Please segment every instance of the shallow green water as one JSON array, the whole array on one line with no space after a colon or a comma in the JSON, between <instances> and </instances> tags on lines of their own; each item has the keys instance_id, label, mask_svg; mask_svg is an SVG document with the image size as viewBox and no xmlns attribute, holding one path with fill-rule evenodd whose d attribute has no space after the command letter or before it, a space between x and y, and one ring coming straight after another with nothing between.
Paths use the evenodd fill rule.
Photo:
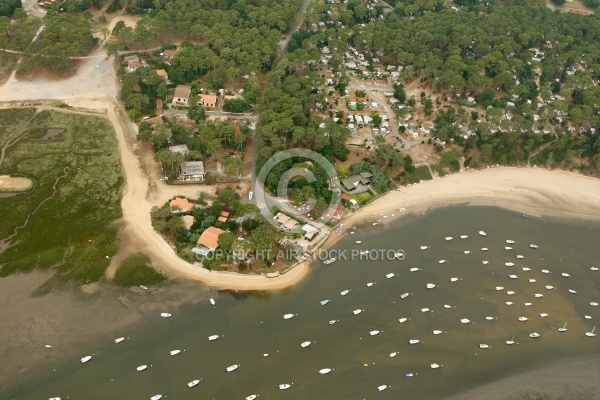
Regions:
<instances>
[{"instance_id":1,"label":"shallow green water","mask_svg":"<svg viewBox=\"0 0 600 400\"><path fill-rule=\"evenodd\" d=\"M597 245L600 229L597 225L551 221L547 219L529 218L499 209L479 207L453 207L434 211L424 216L400 221L387 230L367 225L337 244L338 249L402 249L406 251L405 261L339 261L326 267L317 262L311 276L295 288L271 294L220 294L214 308L207 302L170 311L174 318L167 320L157 315L121 334L129 339L117 345L109 339L90 344L80 356L94 353L92 361L82 366L78 357L32 372L30 383L12 389L3 398L26 399L46 399L53 396L72 399L147 399L159 393L170 399L243 399L254 392L262 399L431 399L442 398L509 375L577 356L600 353L600 338L584 337L597 322L600 329L600 307L590 307L590 301L600 302L600 271L591 271L590 266L599 266ZM195 378L203 381L191 390L185 384ZM226 366L240 364L238 371L225 373ZM289 390L278 390L278 384L294 383ZM321 368L334 368L329 375L318 375ZM136 372L137 365L152 365L146 371ZM171 357L168 351L181 348L182 353ZM530 339L529 332L541 333L540 339ZM224 335L214 342L207 339L213 334ZM433 362L444 366L433 371L429 366ZM566 333L556 331L568 320ZM302 341L314 341L308 348L301 348ZM286 321L282 318L285 313L298 314ZM408 345L408 339L418 339L423 343ZM386 391L378 392L378 385L389 385ZM473 323L461 325L460 318L467 318ZM439 286L426 291L428 281ZM323 298L332 301L323 307L319 303ZM538 250L529 249L529 243L540 245ZM432 335L434 329L443 330L443 335ZM381 334L370 336L370 330L381 330ZM515 346L504 344L514 336ZM488 233L485 237L476 234L480 229ZM344 289L350 289L348 296L339 295ZM529 317L527 322L518 322L520 316ZM492 348L480 349L478 344L487 344ZM410 318L404 324L397 321L402 317ZM420 245L429 245L431 249L419 250ZM512 268L504 265L508 261L516 263ZM516 244L505 244L506 239L513 239ZM560 277L562 272L569 273L571 278ZM567 289L576 289L578 294L569 294ZM534 298L534 293L542 293L544 298ZM422 268L417 272L408 272L413 267ZM365 311L353 316L355 308ZM401 300L404 291L412 294ZM516 281L507 277L516 273ZM332 318L340 321L330 326ZM416 376L404 377L409 371ZM555 290L544 289L551 284Z\"/></svg>"}]
</instances>

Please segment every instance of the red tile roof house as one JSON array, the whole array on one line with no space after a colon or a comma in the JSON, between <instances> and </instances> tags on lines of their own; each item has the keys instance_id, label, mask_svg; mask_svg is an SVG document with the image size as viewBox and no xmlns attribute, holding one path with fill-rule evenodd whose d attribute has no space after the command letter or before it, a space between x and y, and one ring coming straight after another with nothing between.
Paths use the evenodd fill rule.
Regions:
<instances>
[{"instance_id":1,"label":"red tile roof house","mask_svg":"<svg viewBox=\"0 0 600 400\"><path fill-rule=\"evenodd\" d=\"M217 96L216 95L206 94L200 94L199 97L199 103L204 106L207 107L212 108L216 107L217 100Z\"/></svg>"},{"instance_id":2,"label":"red tile roof house","mask_svg":"<svg viewBox=\"0 0 600 400\"><path fill-rule=\"evenodd\" d=\"M191 86L185 85L178 85L175 90L173 99L172 100L172 105L175 106L179 105L188 106L188 103L191 92Z\"/></svg>"},{"instance_id":3,"label":"red tile roof house","mask_svg":"<svg viewBox=\"0 0 600 400\"><path fill-rule=\"evenodd\" d=\"M222 230L213 226L206 229L200 236L197 242L197 246L191 251L198 254L205 255L211 252L216 250L218 246L218 239L221 234L226 232Z\"/></svg>"},{"instance_id":4,"label":"red tile roof house","mask_svg":"<svg viewBox=\"0 0 600 400\"><path fill-rule=\"evenodd\" d=\"M185 213L190 211L194 206L193 204L189 202L187 198L177 197L176 197L170 201L169 205L172 211L170 212L175 213Z\"/></svg>"}]
</instances>

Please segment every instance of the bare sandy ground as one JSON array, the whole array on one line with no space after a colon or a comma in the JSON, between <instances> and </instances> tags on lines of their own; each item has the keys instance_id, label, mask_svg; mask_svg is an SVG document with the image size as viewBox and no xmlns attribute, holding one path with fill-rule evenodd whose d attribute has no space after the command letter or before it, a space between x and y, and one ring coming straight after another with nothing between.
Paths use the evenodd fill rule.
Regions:
<instances>
[{"instance_id":1,"label":"bare sandy ground","mask_svg":"<svg viewBox=\"0 0 600 400\"><path fill-rule=\"evenodd\" d=\"M29 189L33 184L31 180L27 178L23 177L12 177L8 175L0 175L0 191L23 191Z\"/></svg>"}]
</instances>

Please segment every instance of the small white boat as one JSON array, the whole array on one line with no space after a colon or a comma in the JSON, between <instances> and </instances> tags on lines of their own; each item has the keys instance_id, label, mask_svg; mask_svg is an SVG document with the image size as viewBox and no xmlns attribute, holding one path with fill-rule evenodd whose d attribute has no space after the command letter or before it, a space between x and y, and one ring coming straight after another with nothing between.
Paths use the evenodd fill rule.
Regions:
<instances>
[{"instance_id":1,"label":"small white boat","mask_svg":"<svg viewBox=\"0 0 600 400\"><path fill-rule=\"evenodd\" d=\"M538 249L538 246L535 244L531 244L528 246L532 249Z\"/></svg>"},{"instance_id":2,"label":"small white boat","mask_svg":"<svg viewBox=\"0 0 600 400\"><path fill-rule=\"evenodd\" d=\"M453 237L447 236L449 237L445 237L445 240L448 241L453 240Z\"/></svg>"},{"instance_id":3,"label":"small white boat","mask_svg":"<svg viewBox=\"0 0 600 400\"><path fill-rule=\"evenodd\" d=\"M463 324L469 324L470 322L470 320L466 318L463 318L459 321Z\"/></svg>"},{"instance_id":4,"label":"small white boat","mask_svg":"<svg viewBox=\"0 0 600 400\"><path fill-rule=\"evenodd\" d=\"M482 230L481 230L477 233L482 236L486 236L486 232L485 232Z\"/></svg>"},{"instance_id":5,"label":"small white boat","mask_svg":"<svg viewBox=\"0 0 600 400\"><path fill-rule=\"evenodd\" d=\"M391 358L395 357L398 353L397 352L393 352L391 353L390 353L389 357Z\"/></svg>"},{"instance_id":6,"label":"small white boat","mask_svg":"<svg viewBox=\"0 0 600 400\"><path fill-rule=\"evenodd\" d=\"M370 282L365 285L368 287L370 287L374 285L372 284L374 283Z\"/></svg>"},{"instance_id":7,"label":"small white boat","mask_svg":"<svg viewBox=\"0 0 600 400\"><path fill-rule=\"evenodd\" d=\"M543 269L540 271L545 274L550 274L551 272L549 270Z\"/></svg>"},{"instance_id":8,"label":"small white boat","mask_svg":"<svg viewBox=\"0 0 600 400\"><path fill-rule=\"evenodd\" d=\"M209 341L213 341L218 339L219 337L219 335L212 335L208 337Z\"/></svg>"},{"instance_id":9,"label":"small white boat","mask_svg":"<svg viewBox=\"0 0 600 400\"><path fill-rule=\"evenodd\" d=\"M459 280L459 278L455 277L454 277L450 278L450 280L451 282L455 282Z\"/></svg>"},{"instance_id":10,"label":"small white boat","mask_svg":"<svg viewBox=\"0 0 600 400\"><path fill-rule=\"evenodd\" d=\"M463 251L464 254L467 255L471 253L469 250L467 250Z\"/></svg>"},{"instance_id":11,"label":"small white boat","mask_svg":"<svg viewBox=\"0 0 600 400\"><path fill-rule=\"evenodd\" d=\"M532 338L539 338L540 336L540 334L536 332L534 332L529 335Z\"/></svg>"},{"instance_id":12,"label":"small white boat","mask_svg":"<svg viewBox=\"0 0 600 400\"><path fill-rule=\"evenodd\" d=\"M516 255L516 258L519 259L524 259L524 256L522 255Z\"/></svg>"},{"instance_id":13,"label":"small white boat","mask_svg":"<svg viewBox=\"0 0 600 400\"><path fill-rule=\"evenodd\" d=\"M329 323L331 325L335 324L337 321L338 320L330 320Z\"/></svg>"},{"instance_id":14,"label":"small white boat","mask_svg":"<svg viewBox=\"0 0 600 400\"><path fill-rule=\"evenodd\" d=\"M597 271L600 270L596 267L591 267L590 269L593 271Z\"/></svg>"},{"instance_id":15,"label":"small white boat","mask_svg":"<svg viewBox=\"0 0 600 400\"><path fill-rule=\"evenodd\" d=\"M169 352L171 356L177 355L180 354L181 350L173 350Z\"/></svg>"},{"instance_id":16,"label":"small white boat","mask_svg":"<svg viewBox=\"0 0 600 400\"><path fill-rule=\"evenodd\" d=\"M213 298L209 298L211 299L209 300L212 305L214 306L216 303L214 299Z\"/></svg>"},{"instance_id":17,"label":"small white boat","mask_svg":"<svg viewBox=\"0 0 600 400\"><path fill-rule=\"evenodd\" d=\"M254 394L248 396L244 399L247 400L253 400L257 399L258 395Z\"/></svg>"},{"instance_id":18,"label":"small white boat","mask_svg":"<svg viewBox=\"0 0 600 400\"><path fill-rule=\"evenodd\" d=\"M422 250L425 250L429 248L429 246L422 245L421 247L420 245L420 249Z\"/></svg>"},{"instance_id":19,"label":"small white boat","mask_svg":"<svg viewBox=\"0 0 600 400\"><path fill-rule=\"evenodd\" d=\"M505 246L504 249L507 250L512 250L513 248L509 246Z\"/></svg>"},{"instance_id":20,"label":"small white boat","mask_svg":"<svg viewBox=\"0 0 600 400\"><path fill-rule=\"evenodd\" d=\"M518 277L516 276L518 275L513 274L509 275L509 278L512 279L517 279Z\"/></svg>"},{"instance_id":21,"label":"small white boat","mask_svg":"<svg viewBox=\"0 0 600 400\"><path fill-rule=\"evenodd\" d=\"M507 291L507 295L513 295L516 293L513 291Z\"/></svg>"},{"instance_id":22,"label":"small white boat","mask_svg":"<svg viewBox=\"0 0 600 400\"><path fill-rule=\"evenodd\" d=\"M431 310L428 308L423 308L422 307L421 312L426 313L424 312L428 312Z\"/></svg>"},{"instance_id":23,"label":"small white boat","mask_svg":"<svg viewBox=\"0 0 600 400\"><path fill-rule=\"evenodd\" d=\"M514 305L513 304L515 303L508 301L504 303L508 306Z\"/></svg>"},{"instance_id":24,"label":"small white boat","mask_svg":"<svg viewBox=\"0 0 600 400\"><path fill-rule=\"evenodd\" d=\"M536 281L536 279L531 278L527 281L529 281L529 283L535 283Z\"/></svg>"},{"instance_id":25,"label":"small white boat","mask_svg":"<svg viewBox=\"0 0 600 400\"><path fill-rule=\"evenodd\" d=\"M123 337L118 338L114 339L115 344L116 343L120 343L124 341L126 339Z\"/></svg>"},{"instance_id":26,"label":"small white boat","mask_svg":"<svg viewBox=\"0 0 600 400\"><path fill-rule=\"evenodd\" d=\"M506 243L509 244L515 244L515 241L513 240L506 240Z\"/></svg>"},{"instance_id":27,"label":"small white boat","mask_svg":"<svg viewBox=\"0 0 600 400\"><path fill-rule=\"evenodd\" d=\"M421 341L417 339L410 339L409 342L409 344L417 344Z\"/></svg>"},{"instance_id":28,"label":"small white boat","mask_svg":"<svg viewBox=\"0 0 600 400\"><path fill-rule=\"evenodd\" d=\"M386 273L386 278L389 278L387 279L394 277L395 274L393 273L388 273L387 275Z\"/></svg>"},{"instance_id":29,"label":"small white boat","mask_svg":"<svg viewBox=\"0 0 600 400\"><path fill-rule=\"evenodd\" d=\"M590 320L588 319L592 319L592 317L588 315L584 315L584 318Z\"/></svg>"},{"instance_id":30,"label":"small white boat","mask_svg":"<svg viewBox=\"0 0 600 400\"><path fill-rule=\"evenodd\" d=\"M465 239L468 238L468 235L461 235L460 237L461 239Z\"/></svg>"},{"instance_id":31,"label":"small white boat","mask_svg":"<svg viewBox=\"0 0 600 400\"><path fill-rule=\"evenodd\" d=\"M410 272L416 272L422 269L418 268L410 268Z\"/></svg>"},{"instance_id":32,"label":"small white boat","mask_svg":"<svg viewBox=\"0 0 600 400\"><path fill-rule=\"evenodd\" d=\"M447 260L443 259L442 259L437 262L440 264L442 264L447 262Z\"/></svg>"},{"instance_id":33,"label":"small white boat","mask_svg":"<svg viewBox=\"0 0 600 400\"><path fill-rule=\"evenodd\" d=\"M160 394L158 394L153 396L149 399L152 400L158 400L162 399L163 396Z\"/></svg>"},{"instance_id":34,"label":"small white boat","mask_svg":"<svg viewBox=\"0 0 600 400\"><path fill-rule=\"evenodd\" d=\"M301 347L304 348L308 347L311 343L311 341L305 341L301 343Z\"/></svg>"},{"instance_id":35,"label":"small white boat","mask_svg":"<svg viewBox=\"0 0 600 400\"><path fill-rule=\"evenodd\" d=\"M567 322L565 322L564 326L560 328L558 328L558 331L562 333L562 332L566 332L567 331L566 324L567 326Z\"/></svg>"},{"instance_id":36,"label":"small white boat","mask_svg":"<svg viewBox=\"0 0 600 400\"><path fill-rule=\"evenodd\" d=\"M415 375L412 373L406 373L405 376L408 377L412 377Z\"/></svg>"},{"instance_id":37,"label":"small white boat","mask_svg":"<svg viewBox=\"0 0 600 400\"><path fill-rule=\"evenodd\" d=\"M595 325L593 329L591 332L587 332L584 334L588 337L595 337L595 332L594 334L595 329Z\"/></svg>"},{"instance_id":38,"label":"small white boat","mask_svg":"<svg viewBox=\"0 0 600 400\"><path fill-rule=\"evenodd\" d=\"M479 348L483 349L487 349L491 347L490 346L486 344L479 344Z\"/></svg>"},{"instance_id":39,"label":"small white boat","mask_svg":"<svg viewBox=\"0 0 600 400\"><path fill-rule=\"evenodd\" d=\"M483 259L482 264L485 265L489 264L489 261L485 260L484 261Z\"/></svg>"},{"instance_id":40,"label":"small white boat","mask_svg":"<svg viewBox=\"0 0 600 400\"><path fill-rule=\"evenodd\" d=\"M577 291L576 291L572 289L568 289L568 292L572 294L577 294Z\"/></svg>"},{"instance_id":41,"label":"small white boat","mask_svg":"<svg viewBox=\"0 0 600 400\"><path fill-rule=\"evenodd\" d=\"M330 368L324 368L320 370L319 369L319 374L323 374L322 375L330 373L333 370Z\"/></svg>"},{"instance_id":42,"label":"small white boat","mask_svg":"<svg viewBox=\"0 0 600 400\"><path fill-rule=\"evenodd\" d=\"M529 302L525 302L527 303L524 303L524 306L528 307L532 305L533 304Z\"/></svg>"},{"instance_id":43,"label":"small white boat","mask_svg":"<svg viewBox=\"0 0 600 400\"><path fill-rule=\"evenodd\" d=\"M61 398L59 397L53 397L49 398L49 400L61 400Z\"/></svg>"},{"instance_id":44,"label":"small white boat","mask_svg":"<svg viewBox=\"0 0 600 400\"><path fill-rule=\"evenodd\" d=\"M494 317L488 316L486 316L485 319L489 321L494 319Z\"/></svg>"},{"instance_id":45,"label":"small white boat","mask_svg":"<svg viewBox=\"0 0 600 400\"><path fill-rule=\"evenodd\" d=\"M356 243L356 244L360 244L363 242L361 240L357 240Z\"/></svg>"},{"instance_id":46,"label":"small white boat","mask_svg":"<svg viewBox=\"0 0 600 400\"><path fill-rule=\"evenodd\" d=\"M513 345L515 343L514 340L514 336L510 339L512 340L507 340L505 343L508 345Z\"/></svg>"},{"instance_id":47,"label":"small white boat","mask_svg":"<svg viewBox=\"0 0 600 400\"><path fill-rule=\"evenodd\" d=\"M348 290L345 290L341 292L340 291L340 295L344 296L346 295L351 291L347 289Z\"/></svg>"},{"instance_id":48,"label":"small white boat","mask_svg":"<svg viewBox=\"0 0 600 400\"><path fill-rule=\"evenodd\" d=\"M570 274L566 273L561 273L561 276L566 278L570 278L571 277Z\"/></svg>"},{"instance_id":49,"label":"small white boat","mask_svg":"<svg viewBox=\"0 0 600 400\"><path fill-rule=\"evenodd\" d=\"M426 288L428 289L432 289L436 287L436 285L431 283L427 283L429 284L426 284Z\"/></svg>"},{"instance_id":50,"label":"small white boat","mask_svg":"<svg viewBox=\"0 0 600 400\"><path fill-rule=\"evenodd\" d=\"M515 265L514 263L510 262L506 262L505 265L509 267L511 267Z\"/></svg>"},{"instance_id":51,"label":"small white boat","mask_svg":"<svg viewBox=\"0 0 600 400\"><path fill-rule=\"evenodd\" d=\"M433 330L433 335L438 335L442 333L442 331L440 330Z\"/></svg>"},{"instance_id":52,"label":"small white boat","mask_svg":"<svg viewBox=\"0 0 600 400\"><path fill-rule=\"evenodd\" d=\"M551 290L555 288L554 287L550 285L546 285L545 287L547 290Z\"/></svg>"},{"instance_id":53,"label":"small white boat","mask_svg":"<svg viewBox=\"0 0 600 400\"><path fill-rule=\"evenodd\" d=\"M522 270L526 272L531 271L531 269L527 267L523 267Z\"/></svg>"},{"instance_id":54,"label":"small white boat","mask_svg":"<svg viewBox=\"0 0 600 400\"><path fill-rule=\"evenodd\" d=\"M526 317L520 317L517 319L521 322L529 321L528 320L528 318Z\"/></svg>"},{"instance_id":55,"label":"small white boat","mask_svg":"<svg viewBox=\"0 0 600 400\"><path fill-rule=\"evenodd\" d=\"M239 367L239 365L235 364L233 365L232 365L226 368L226 372L232 372L238 369Z\"/></svg>"},{"instance_id":56,"label":"small white boat","mask_svg":"<svg viewBox=\"0 0 600 400\"><path fill-rule=\"evenodd\" d=\"M368 333L372 336L374 336L380 333L380 331L378 330L373 330Z\"/></svg>"},{"instance_id":57,"label":"small white boat","mask_svg":"<svg viewBox=\"0 0 600 400\"><path fill-rule=\"evenodd\" d=\"M540 316L542 318L548 317L548 314L546 313L541 313Z\"/></svg>"},{"instance_id":58,"label":"small white boat","mask_svg":"<svg viewBox=\"0 0 600 400\"><path fill-rule=\"evenodd\" d=\"M197 379L187 383L188 387L191 388L195 387L196 386L200 383L200 380Z\"/></svg>"},{"instance_id":59,"label":"small white boat","mask_svg":"<svg viewBox=\"0 0 600 400\"><path fill-rule=\"evenodd\" d=\"M483 247L482 249L481 247L481 251L488 251L488 248L487 247Z\"/></svg>"},{"instance_id":60,"label":"small white boat","mask_svg":"<svg viewBox=\"0 0 600 400\"><path fill-rule=\"evenodd\" d=\"M437 369L440 368L440 365L436 364L437 363L432 363L431 365L430 363L430 367L433 369Z\"/></svg>"},{"instance_id":61,"label":"small white boat","mask_svg":"<svg viewBox=\"0 0 600 400\"><path fill-rule=\"evenodd\" d=\"M450 305L444 304L444 306L443 307L447 309L451 309L453 307Z\"/></svg>"},{"instance_id":62,"label":"small white boat","mask_svg":"<svg viewBox=\"0 0 600 400\"><path fill-rule=\"evenodd\" d=\"M141 365L139 366L135 369L139 372L144 371L146 368L147 370L147 365Z\"/></svg>"},{"instance_id":63,"label":"small white boat","mask_svg":"<svg viewBox=\"0 0 600 400\"><path fill-rule=\"evenodd\" d=\"M400 318L399 321L399 323L403 323L407 321L409 319L405 318Z\"/></svg>"},{"instance_id":64,"label":"small white boat","mask_svg":"<svg viewBox=\"0 0 600 400\"><path fill-rule=\"evenodd\" d=\"M52 348L52 346L47 344L47 345L44 346L45 348L50 349Z\"/></svg>"},{"instance_id":65,"label":"small white boat","mask_svg":"<svg viewBox=\"0 0 600 400\"><path fill-rule=\"evenodd\" d=\"M590 302L590 305L595 307L599 305L598 304L597 302Z\"/></svg>"},{"instance_id":66,"label":"small white boat","mask_svg":"<svg viewBox=\"0 0 600 400\"><path fill-rule=\"evenodd\" d=\"M322 305L325 305L329 303L331 301L327 299L324 300L320 301L321 306Z\"/></svg>"},{"instance_id":67,"label":"small white boat","mask_svg":"<svg viewBox=\"0 0 600 400\"><path fill-rule=\"evenodd\" d=\"M409 296L409 293L404 293L400 295L401 299L403 299Z\"/></svg>"},{"instance_id":68,"label":"small white boat","mask_svg":"<svg viewBox=\"0 0 600 400\"><path fill-rule=\"evenodd\" d=\"M368 255L369 254L369 250L363 250L365 251L361 251L359 254L362 256Z\"/></svg>"},{"instance_id":69,"label":"small white boat","mask_svg":"<svg viewBox=\"0 0 600 400\"><path fill-rule=\"evenodd\" d=\"M285 390L290 388L291 386L291 384L279 384L278 387L280 390Z\"/></svg>"},{"instance_id":70,"label":"small white boat","mask_svg":"<svg viewBox=\"0 0 600 400\"><path fill-rule=\"evenodd\" d=\"M535 294L534 295L535 298L540 298L544 297L543 294L537 293Z\"/></svg>"},{"instance_id":71,"label":"small white boat","mask_svg":"<svg viewBox=\"0 0 600 400\"><path fill-rule=\"evenodd\" d=\"M324 261L323 262L324 265L329 265L335 262L336 260L336 258L330 258Z\"/></svg>"},{"instance_id":72,"label":"small white boat","mask_svg":"<svg viewBox=\"0 0 600 400\"><path fill-rule=\"evenodd\" d=\"M387 389L387 385L381 385L377 387L378 389L378 391L385 391L383 390Z\"/></svg>"},{"instance_id":73,"label":"small white boat","mask_svg":"<svg viewBox=\"0 0 600 400\"><path fill-rule=\"evenodd\" d=\"M500 286L499 286L495 287L496 292L497 291L501 291L504 290L504 287Z\"/></svg>"},{"instance_id":74,"label":"small white boat","mask_svg":"<svg viewBox=\"0 0 600 400\"><path fill-rule=\"evenodd\" d=\"M295 316L293 315L295 314L289 313L288 314L284 314L283 319L289 319Z\"/></svg>"},{"instance_id":75,"label":"small white boat","mask_svg":"<svg viewBox=\"0 0 600 400\"><path fill-rule=\"evenodd\" d=\"M82 358L81 359L81 363L85 363L92 359L92 356L86 356Z\"/></svg>"},{"instance_id":76,"label":"small white boat","mask_svg":"<svg viewBox=\"0 0 600 400\"><path fill-rule=\"evenodd\" d=\"M170 318L171 316L171 314L169 313L164 312L166 313L161 313L160 316L164 318Z\"/></svg>"},{"instance_id":77,"label":"small white boat","mask_svg":"<svg viewBox=\"0 0 600 400\"><path fill-rule=\"evenodd\" d=\"M149 290L147 289L149 288L144 285L139 285L139 289L140 288L143 290Z\"/></svg>"},{"instance_id":78,"label":"small white boat","mask_svg":"<svg viewBox=\"0 0 600 400\"><path fill-rule=\"evenodd\" d=\"M358 309L357 309L353 311L354 316L355 315L359 314L364 310Z\"/></svg>"}]
</instances>

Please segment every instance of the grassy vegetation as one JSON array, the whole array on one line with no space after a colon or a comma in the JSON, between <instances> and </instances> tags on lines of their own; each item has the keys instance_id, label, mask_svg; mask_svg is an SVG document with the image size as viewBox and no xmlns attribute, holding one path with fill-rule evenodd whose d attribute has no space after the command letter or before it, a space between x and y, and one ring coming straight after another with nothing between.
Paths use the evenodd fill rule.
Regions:
<instances>
[{"instance_id":1,"label":"grassy vegetation","mask_svg":"<svg viewBox=\"0 0 600 400\"><path fill-rule=\"evenodd\" d=\"M399 183L404 185L409 184L417 183L421 181L430 180L432 179L432 177L427 166L420 166L418 167L413 167L410 171L406 170L401 172L396 178Z\"/></svg>"},{"instance_id":2,"label":"grassy vegetation","mask_svg":"<svg viewBox=\"0 0 600 400\"><path fill-rule=\"evenodd\" d=\"M145 255L139 253L129 257L122 262L115 275L114 280L115 284L120 286L127 287L142 285L151 285L158 284L166 280L165 276L153 269L150 265L150 259Z\"/></svg>"},{"instance_id":3,"label":"grassy vegetation","mask_svg":"<svg viewBox=\"0 0 600 400\"><path fill-rule=\"evenodd\" d=\"M0 199L0 247L7 245L6 250L0 254L0 277L22 271L30 271L36 268L51 268L57 272L57 280L73 280L83 283L97 281L102 277L112 255L117 252L116 233L118 228L114 222L121 217L120 193L123 182L117 145L111 125L105 119L44 110L36 115L23 130L14 129L18 123L26 120L34 110L14 110L0 110L0 146L4 145L7 137L20 137L6 150L6 157L0 168L2 174L27 176L35 182L34 189L28 193ZM45 135L48 129L62 130L59 135Z\"/></svg>"},{"instance_id":4,"label":"grassy vegetation","mask_svg":"<svg viewBox=\"0 0 600 400\"><path fill-rule=\"evenodd\" d=\"M456 172L460 170L460 165L458 160L461 154L461 150L447 150L441 154L441 159L436 165L432 165L432 169L441 176L451 173Z\"/></svg>"}]
</instances>

